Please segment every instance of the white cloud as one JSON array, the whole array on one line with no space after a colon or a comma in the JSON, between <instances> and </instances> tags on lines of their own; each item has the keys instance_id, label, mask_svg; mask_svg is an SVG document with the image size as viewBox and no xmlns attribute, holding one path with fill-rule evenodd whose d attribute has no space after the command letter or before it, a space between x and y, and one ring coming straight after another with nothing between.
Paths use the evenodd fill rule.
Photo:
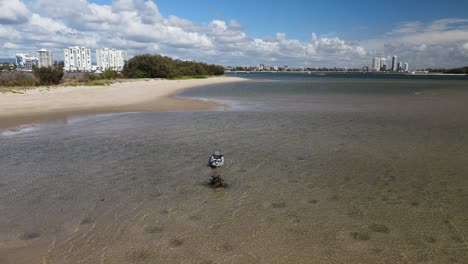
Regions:
<instances>
[{"instance_id":1,"label":"white cloud","mask_svg":"<svg viewBox=\"0 0 468 264\"><path fill-rule=\"evenodd\" d=\"M445 18L447 19L443 19L437 20L431 23L431 24L427 29L427 31L433 32L434 31L441 31L449 29L453 26L459 26L460 24L464 24L468 23L468 19L452 18Z\"/></svg>"},{"instance_id":2,"label":"white cloud","mask_svg":"<svg viewBox=\"0 0 468 264\"><path fill-rule=\"evenodd\" d=\"M134 2L135 1L129 0L114 0L112 4L112 9L117 12L122 11L132 11L135 9Z\"/></svg>"},{"instance_id":3,"label":"white cloud","mask_svg":"<svg viewBox=\"0 0 468 264\"><path fill-rule=\"evenodd\" d=\"M199 31L200 29L200 27L196 25L192 22L188 20L172 15L170 15L166 22L168 24L179 27L185 30L190 31Z\"/></svg>"},{"instance_id":4,"label":"white cloud","mask_svg":"<svg viewBox=\"0 0 468 264\"><path fill-rule=\"evenodd\" d=\"M337 38L320 38L316 36L309 43L287 38L285 33L278 33L275 39L265 39L249 37L243 30L243 26L236 20L225 21L216 19L206 24L200 24L172 15L165 18L160 13L156 4L150 0L118 0L109 5L101 5L82 0L36 0L28 4L31 12L26 9L30 21L19 27L8 25L0 28L0 39L6 43L0 56L10 56L19 49L33 53L38 47L47 47L57 50L56 55L61 56L60 50L67 46L82 45L94 48L105 46L126 49L133 55L144 52L156 52L179 58L201 60L216 63L229 64L233 63L252 64L270 62L292 65L296 64L335 63L331 60L339 55L348 58L365 54L362 47ZM25 7L23 3L15 1Z\"/></svg>"},{"instance_id":5,"label":"white cloud","mask_svg":"<svg viewBox=\"0 0 468 264\"><path fill-rule=\"evenodd\" d=\"M235 30L241 30L243 29L243 25L238 22L237 20L233 19L231 19L229 23L229 25L230 29Z\"/></svg>"},{"instance_id":6,"label":"white cloud","mask_svg":"<svg viewBox=\"0 0 468 264\"><path fill-rule=\"evenodd\" d=\"M110 5L101 5L90 3L85 0L37 0L29 5L33 12L29 14L30 21L21 27L9 26L0 29L0 39L9 43L4 45L6 54L0 54L4 56L19 49L28 50L32 53L39 47L47 47L59 49L72 45L83 45L93 48L105 46L127 49L131 55L143 52L158 52L180 58L193 59L225 64L236 63L250 64L270 62L289 64L306 63L312 64L316 62L325 63L330 62L334 51L341 56L345 53L349 53L348 57L361 55L362 47L350 44L338 38L319 38L314 34L315 38L310 43L287 38L285 33L278 33L275 39L268 40L248 37L243 31L243 26L237 21L233 19L228 22L217 19L205 24L196 24L188 20L172 15L166 18L161 15L155 3L149 0L121 0L115 1ZM327 53L327 59L320 59L321 54ZM61 52L55 52L60 56Z\"/></svg>"},{"instance_id":7,"label":"white cloud","mask_svg":"<svg viewBox=\"0 0 468 264\"><path fill-rule=\"evenodd\" d=\"M448 68L453 67L466 66L468 59L468 55L464 50L463 45L468 42L468 19L452 18L446 18L425 24L421 22L415 21L400 24L381 38L371 40L364 42L363 46L369 50L374 54L380 56L389 56L395 54L403 61L408 61L413 68L438 67L444 67Z\"/></svg>"},{"instance_id":8,"label":"white cloud","mask_svg":"<svg viewBox=\"0 0 468 264\"><path fill-rule=\"evenodd\" d=\"M410 34L416 32L418 32L422 27L422 23L418 21L413 21L409 22L405 22L401 23L390 32L389 31L388 35Z\"/></svg>"},{"instance_id":9,"label":"white cloud","mask_svg":"<svg viewBox=\"0 0 468 264\"><path fill-rule=\"evenodd\" d=\"M163 17L154 1L148 0L116 0L110 5L90 3L86 0L33 0L26 5L18 0L0 0L0 42L3 46L0 52L0 57L13 56L14 52L23 51L34 53L37 48L46 47L53 49L60 58L62 48L73 45L82 45L94 49L98 47L112 47L128 50L130 56L145 52L160 53L183 59L191 59L224 64L243 64L274 63L278 65L313 66L341 66L360 67L369 64L371 57L397 54L412 64L439 64L443 62L458 64L466 61L468 40L468 19L450 18L435 21L429 24L413 21L399 24L392 30L377 38L356 43L331 35L318 35L312 31L310 40L304 41L289 38L285 32L279 32L273 37L260 38L246 35L244 28L235 18L225 22L220 18L201 24L173 15ZM11 10L8 14L2 10ZM428 55L431 59L425 59Z\"/></svg>"},{"instance_id":10,"label":"white cloud","mask_svg":"<svg viewBox=\"0 0 468 264\"><path fill-rule=\"evenodd\" d=\"M26 7L21 1L17 0L0 0L0 25L3 24L19 24L26 23L28 19L29 14L29 10Z\"/></svg>"},{"instance_id":11,"label":"white cloud","mask_svg":"<svg viewBox=\"0 0 468 264\"><path fill-rule=\"evenodd\" d=\"M18 49L19 47L18 45L10 42L6 42L3 44L3 48L8 49Z\"/></svg>"}]
</instances>

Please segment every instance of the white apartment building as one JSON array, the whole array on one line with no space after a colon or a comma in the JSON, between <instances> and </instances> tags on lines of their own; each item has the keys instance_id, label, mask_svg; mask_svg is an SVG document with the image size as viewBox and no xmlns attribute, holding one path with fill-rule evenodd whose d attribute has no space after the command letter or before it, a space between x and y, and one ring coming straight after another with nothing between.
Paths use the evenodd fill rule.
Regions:
<instances>
[{"instance_id":1,"label":"white apartment building","mask_svg":"<svg viewBox=\"0 0 468 264\"><path fill-rule=\"evenodd\" d=\"M43 49L37 51L38 67L46 67L53 66L53 52L49 50Z\"/></svg>"},{"instance_id":2,"label":"white apartment building","mask_svg":"<svg viewBox=\"0 0 468 264\"><path fill-rule=\"evenodd\" d=\"M392 58L392 71L396 71L398 70L397 61L398 58L395 54Z\"/></svg>"},{"instance_id":3,"label":"white apartment building","mask_svg":"<svg viewBox=\"0 0 468 264\"><path fill-rule=\"evenodd\" d=\"M123 68L127 59L127 52L123 50L117 50L110 48L104 48L100 49L96 49L96 56L97 68L102 71L109 70L121 71Z\"/></svg>"},{"instance_id":4,"label":"white apartment building","mask_svg":"<svg viewBox=\"0 0 468 264\"><path fill-rule=\"evenodd\" d=\"M380 69L381 71L385 71L386 69L386 58L380 58Z\"/></svg>"},{"instance_id":5,"label":"white apartment building","mask_svg":"<svg viewBox=\"0 0 468 264\"><path fill-rule=\"evenodd\" d=\"M64 70L70 72L80 71L83 72L89 72L92 70L91 59L91 50L84 47L74 46L76 47L70 47L64 50Z\"/></svg>"},{"instance_id":6,"label":"white apartment building","mask_svg":"<svg viewBox=\"0 0 468 264\"><path fill-rule=\"evenodd\" d=\"M17 68L27 71L32 71L34 66L38 64L38 59L27 54L16 54L16 64Z\"/></svg>"},{"instance_id":7,"label":"white apartment building","mask_svg":"<svg viewBox=\"0 0 468 264\"><path fill-rule=\"evenodd\" d=\"M409 64L408 63L404 63L404 70L405 72L409 72Z\"/></svg>"},{"instance_id":8,"label":"white apartment building","mask_svg":"<svg viewBox=\"0 0 468 264\"><path fill-rule=\"evenodd\" d=\"M375 57L372 62L372 70L375 71L380 71L380 58L376 57Z\"/></svg>"}]
</instances>

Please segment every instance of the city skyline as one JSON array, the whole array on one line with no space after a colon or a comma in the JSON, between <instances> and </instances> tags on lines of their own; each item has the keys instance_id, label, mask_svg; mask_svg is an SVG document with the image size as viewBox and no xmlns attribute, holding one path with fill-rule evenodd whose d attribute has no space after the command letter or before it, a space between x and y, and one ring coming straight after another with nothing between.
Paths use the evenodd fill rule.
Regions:
<instances>
[{"instance_id":1,"label":"city skyline","mask_svg":"<svg viewBox=\"0 0 468 264\"><path fill-rule=\"evenodd\" d=\"M371 66L369 67L373 72L386 71L400 72L404 71L407 72L409 71L409 63L407 62L398 61L398 56L394 54L391 58L391 64L387 66L386 59L390 57L384 57L382 58L378 57L374 57L372 60Z\"/></svg>"},{"instance_id":2,"label":"city skyline","mask_svg":"<svg viewBox=\"0 0 468 264\"><path fill-rule=\"evenodd\" d=\"M332 1L325 3L311 3L307 1L291 1L287 6L274 1L260 1L261 10L254 11L246 1L218 2L206 0L195 3L189 1L107 0L54 1L50 0L0 0L0 9L6 11L0 13L0 58L11 58L18 53L33 53L38 46L53 51L57 60L63 60L60 48L72 46L84 46L94 49L102 47L113 47L120 50L127 50L129 57L143 53L166 55L177 59L203 61L224 65L266 64L287 65L301 67L361 67L369 64L369 58L382 57L386 54L399 54L415 68L441 67L448 68L464 66L468 60L468 16L460 11L468 5L464 0L441 4L394 1L390 4L371 1L352 3ZM332 18L324 22L319 19Z\"/></svg>"},{"instance_id":3,"label":"city skyline","mask_svg":"<svg viewBox=\"0 0 468 264\"><path fill-rule=\"evenodd\" d=\"M36 51L36 57L29 54L23 53L15 54L15 59L14 59L16 67L21 70L32 71L34 66L41 67L47 67L55 65L53 64L63 63L64 70L68 72L93 72L99 70L103 71L110 70L121 71L123 68L125 63L128 59L126 50L118 50L111 48L99 48L95 50L94 60L93 62L92 50L85 47L73 46L62 49L63 53L63 60L54 60L54 52L43 48Z\"/></svg>"}]
</instances>

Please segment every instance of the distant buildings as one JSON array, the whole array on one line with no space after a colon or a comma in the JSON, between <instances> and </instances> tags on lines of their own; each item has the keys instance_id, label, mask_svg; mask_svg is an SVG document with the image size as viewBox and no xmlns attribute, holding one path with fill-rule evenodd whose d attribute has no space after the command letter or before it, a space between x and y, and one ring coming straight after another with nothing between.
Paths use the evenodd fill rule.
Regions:
<instances>
[{"instance_id":1,"label":"distant buildings","mask_svg":"<svg viewBox=\"0 0 468 264\"><path fill-rule=\"evenodd\" d=\"M387 66L386 63L386 58L380 58L380 71L386 71Z\"/></svg>"},{"instance_id":2,"label":"distant buildings","mask_svg":"<svg viewBox=\"0 0 468 264\"><path fill-rule=\"evenodd\" d=\"M48 67L53 66L53 52L49 50L43 49L37 51L38 67Z\"/></svg>"},{"instance_id":3,"label":"distant buildings","mask_svg":"<svg viewBox=\"0 0 468 264\"><path fill-rule=\"evenodd\" d=\"M83 47L74 47L70 47L64 50L64 71L74 72L76 71L89 72L92 70L91 59L91 50L87 48Z\"/></svg>"},{"instance_id":4,"label":"distant buildings","mask_svg":"<svg viewBox=\"0 0 468 264\"><path fill-rule=\"evenodd\" d=\"M404 63L400 61L396 60L399 58L395 55L394 55L391 62L391 66L388 66L386 62L386 58L373 57L372 62L371 70L375 72L380 71L384 71L405 72L409 72L409 67L408 63Z\"/></svg>"},{"instance_id":5,"label":"distant buildings","mask_svg":"<svg viewBox=\"0 0 468 264\"><path fill-rule=\"evenodd\" d=\"M84 47L73 46L63 50L63 59L64 71L69 72L92 72L98 70L109 70L122 71L127 59L127 52L124 50L117 50L110 48L102 48L96 50L96 65L92 66L91 49ZM54 53L50 50L44 49L36 50L37 57L34 57L27 54L16 54L15 59L13 60L17 70L32 71L34 66L41 67L49 67L54 65ZM1 69L5 68L3 64Z\"/></svg>"},{"instance_id":6,"label":"distant buildings","mask_svg":"<svg viewBox=\"0 0 468 264\"><path fill-rule=\"evenodd\" d=\"M122 70L127 60L127 52L123 50L118 50L106 48L101 48L103 49L97 49L96 52L96 56L97 68L104 71L107 70L114 70L118 71Z\"/></svg>"},{"instance_id":7,"label":"distant buildings","mask_svg":"<svg viewBox=\"0 0 468 264\"><path fill-rule=\"evenodd\" d=\"M375 57L372 62L372 70L375 71L380 71L380 58L376 57Z\"/></svg>"},{"instance_id":8,"label":"distant buildings","mask_svg":"<svg viewBox=\"0 0 468 264\"><path fill-rule=\"evenodd\" d=\"M19 69L27 71L31 71L33 70L33 66L36 66L38 63L38 61L36 57L33 57L27 54L16 54L16 65L17 69Z\"/></svg>"},{"instance_id":9,"label":"distant buildings","mask_svg":"<svg viewBox=\"0 0 468 264\"><path fill-rule=\"evenodd\" d=\"M398 70L397 67L397 57L395 54L392 58L392 71L396 71Z\"/></svg>"}]
</instances>

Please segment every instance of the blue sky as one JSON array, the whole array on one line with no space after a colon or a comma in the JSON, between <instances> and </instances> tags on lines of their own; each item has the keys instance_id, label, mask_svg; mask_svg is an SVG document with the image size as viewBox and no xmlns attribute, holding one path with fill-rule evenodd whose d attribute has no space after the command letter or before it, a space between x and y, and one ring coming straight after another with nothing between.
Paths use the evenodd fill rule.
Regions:
<instances>
[{"instance_id":1,"label":"blue sky","mask_svg":"<svg viewBox=\"0 0 468 264\"><path fill-rule=\"evenodd\" d=\"M163 16L175 15L199 23L207 23L214 19L220 19L227 20L234 19L244 25L245 31L249 36L259 37L272 36L278 32L286 32L288 37L305 41L309 40L311 32L315 32L319 35L336 36L354 40L365 39L385 32L402 22L413 21L429 22L449 17L468 17L468 0L450 1L409 1L395 0L381 1L373 0L345 1L329 0L325 1L295 0L286 1L278 0L237 0L233 1L219 0L160 0L156 2ZM97 0L92 2L103 4L110 4L112 0Z\"/></svg>"},{"instance_id":2,"label":"blue sky","mask_svg":"<svg viewBox=\"0 0 468 264\"><path fill-rule=\"evenodd\" d=\"M237 0L233 1L197 0L0 0L0 57L13 57L15 53L33 53L40 48L52 49L60 60L64 47L77 45L92 48L107 47L127 50L130 56L143 53L156 53L182 59L198 60L226 65L253 65L262 64L319 67L327 66L360 67L369 65L373 57L389 58L394 55L409 63L411 68L438 67L456 67L468 64L468 1L338 1L334 0L322 1Z\"/></svg>"}]
</instances>

